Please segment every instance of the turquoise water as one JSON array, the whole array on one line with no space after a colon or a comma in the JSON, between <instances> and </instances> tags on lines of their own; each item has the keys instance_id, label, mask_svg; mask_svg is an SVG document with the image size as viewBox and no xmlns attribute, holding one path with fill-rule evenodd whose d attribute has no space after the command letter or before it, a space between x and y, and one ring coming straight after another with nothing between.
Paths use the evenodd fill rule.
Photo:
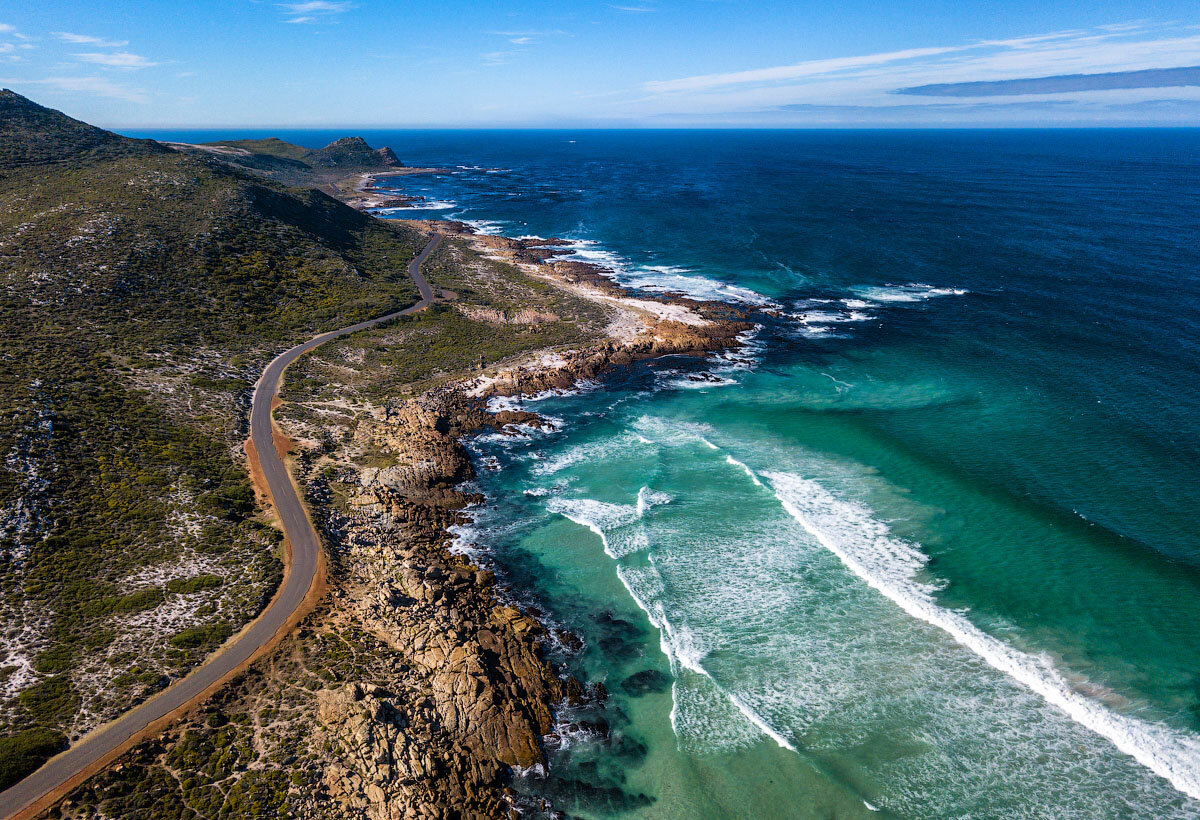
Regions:
<instances>
[{"instance_id":1,"label":"turquoise water","mask_svg":"<svg viewBox=\"0 0 1200 820\"><path fill-rule=\"evenodd\" d=\"M776 305L741 355L722 361L663 359L614 376L598 388L527 404L562 421L558 431L517 440L492 437L475 442L487 503L461 538L552 620L584 637L583 652L554 651L558 663L611 692L606 708L563 713L550 771L518 777L517 786L580 818L1200 818L1200 544L1193 525L1200 506L1200 135L1189 131L1100 132L413 132L367 135L413 164L462 165L452 174L403 180L404 190L429 197L421 216L469 218L485 231L575 238L577 255L611 264L628 284ZM701 388L684 376L704 369L721 379ZM320 145L326 134L280 135Z\"/></svg>"}]
</instances>

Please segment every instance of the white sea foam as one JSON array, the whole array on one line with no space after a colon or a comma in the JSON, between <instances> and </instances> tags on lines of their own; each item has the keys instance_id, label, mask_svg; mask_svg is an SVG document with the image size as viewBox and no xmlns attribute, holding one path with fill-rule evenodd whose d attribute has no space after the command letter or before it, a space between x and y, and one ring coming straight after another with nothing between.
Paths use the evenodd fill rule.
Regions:
<instances>
[{"instance_id":1,"label":"white sea foam","mask_svg":"<svg viewBox=\"0 0 1200 820\"><path fill-rule=\"evenodd\" d=\"M734 458L732 455L726 454L725 458L727 463L740 469L748 476L754 485L759 486L763 486L756 474L744 463Z\"/></svg>"},{"instance_id":2,"label":"white sea foam","mask_svg":"<svg viewBox=\"0 0 1200 820\"><path fill-rule=\"evenodd\" d=\"M854 292L862 299L877 303L908 303L924 301L932 298L955 295L964 295L968 293L966 289L955 288L935 287L920 283L903 284L876 286L865 286L854 288Z\"/></svg>"},{"instance_id":3,"label":"white sea foam","mask_svg":"<svg viewBox=\"0 0 1200 820\"><path fill-rule=\"evenodd\" d=\"M661 505L670 503L674 498L669 494L655 491L650 489L649 487L643 486L638 493L636 505L636 514L638 518L644 517L646 510L653 506Z\"/></svg>"},{"instance_id":4,"label":"white sea foam","mask_svg":"<svg viewBox=\"0 0 1200 820\"><path fill-rule=\"evenodd\" d=\"M1028 688L1078 723L1110 741L1116 747L1193 799L1200 799L1200 736L1120 714L1081 694L1055 669L1048 657L1026 654L982 631L961 614L939 606L934 599L935 586L918 578L929 558L910 543L896 537L862 505L836 497L816 481L785 472L764 472L782 506L801 526L857 576L909 614L940 629L996 669Z\"/></svg>"},{"instance_id":5,"label":"white sea foam","mask_svg":"<svg viewBox=\"0 0 1200 820\"><path fill-rule=\"evenodd\" d=\"M751 289L696 275L692 269L662 265L646 265L619 272L625 274L627 283L642 289L657 292L677 292L694 299L705 301L715 301L736 302L765 307L775 305L774 301Z\"/></svg>"},{"instance_id":6,"label":"white sea foam","mask_svg":"<svg viewBox=\"0 0 1200 820\"><path fill-rule=\"evenodd\" d=\"M678 389L699 389L725 387L739 383L734 378L722 377L706 371L700 373L666 380L662 386Z\"/></svg>"},{"instance_id":7,"label":"white sea foam","mask_svg":"<svg viewBox=\"0 0 1200 820\"><path fill-rule=\"evenodd\" d=\"M401 212L407 210L449 210L458 207L457 203L447 200L429 200L425 201L414 202L406 206L393 209L381 209L386 212Z\"/></svg>"},{"instance_id":8,"label":"white sea foam","mask_svg":"<svg viewBox=\"0 0 1200 820\"><path fill-rule=\"evenodd\" d=\"M699 442L712 449L719 449L704 436L712 434L712 427L708 424L683 421L652 416L641 416L632 423L632 431L652 443L664 446L680 446Z\"/></svg>"},{"instance_id":9,"label":"white sea foam","mask_svg":"<svg viewBox=\"0 0 1200 820\"><path fill-rule=\"evenodd\" d=\"M642 448L647 442L642 439L646 438L630 432L613 438L583 443L567 449L534 465L531 471L537 475L552 475L580 463L585 463L604 456L611 457L631 448ZM530 453L531 457L541 455Z\"/></svg>"},{"instance_id":10,"label":"white sea foam","mask_svg":"<svg viewBox=\"0 0 1200 820\"><path fill-rule=\"evenodd\" d=\"M600 538L605 552L612 558L617 559L648 548L649 543L644 529L636 523L641 516L639 508L632 505L620 505L588 499L551 498L547 504L547 509L591 530Z\"/></svg>"},{"instance_id":11,"label":"white sea foam","mask_svg":"<svg viewBox=\"0 0 1200 820\"><path fill-rule=\"evenodd\" d=\"M755 741L761 732L783 748L795 751L795 747L743 700L717 683L702 663L709 651L699 636L684 623L676 623L668 618L663 603L666 592L661 576L653 565L639 566L619 564L616 573L631 597L660 634L660 648L668 660L673 673L671 724L680 747L694 753L708 753L746 745ZM739 713L746 721L737 720Z\"/></svg>"},{"instance_id":12,"label":"white sea foam","mask_svg":"<svg viewBox=\"0 0 1200 820\"><path fill-rule=\"evenodd\" d=\"M504 222L495 220L463 218L457 215L452 215L452 217L465 224L469 225L475 233L483 235L499 235L502 233Z\"/></svg>"},{"instance_id":13,"label":"white sea foam","mask_svg":"<svg viewBox=\"0 0 1200 820\"><path fill-rule=\"evenodd\" d=\"M701 301L713 301L734 302L763 307L775 306L775 301L751 289L696 274L692 269L667 265L631 265L628 260L613 252L604 248L596 240L577 239L571 240L569 258L591 263L610 270L617 281L624 285L656 293L677 293Z\"/></svg>"},{"instance_id":14,"label":"white sea foam","mask_svg":"<svg viewBox=\"0 0 1200 820\"><path fill-rule=\"evenodd\" d=\"M602 384L594 380L586 379L578 379L570 389L550 389L532 394L523 394L516 396L504 396L494 395L487 398L486 407L489 412L495 413L505 410L517 410L526 409L526 405L551 399L577 395L600 388Z\"/></svg>"}]
</instances>

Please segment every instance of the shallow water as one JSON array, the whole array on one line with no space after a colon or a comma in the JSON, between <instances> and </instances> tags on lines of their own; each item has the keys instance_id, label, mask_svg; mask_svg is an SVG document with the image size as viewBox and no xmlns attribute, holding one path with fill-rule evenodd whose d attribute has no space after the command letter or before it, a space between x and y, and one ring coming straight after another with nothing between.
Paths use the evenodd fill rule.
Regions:
<instances>
[{"instance_id":1,"label":"shallow water","mask_svg":"<svg viewBox=\"0 0 1200 820\"><path fill-rule=\"evenodd\" d=\"M571 423L528 440L487 439L475 446L504 465L478 480L490 501L461 541L475 545L554 620L585 638L585 651L559 660L612 693L604 713L564 716L564 722L606 719L610 734L577 728L556 741L551 775L519 778L519 787L583 818L1200 818L1200 547L1193 522L1200 507L1200 136L1188 131L1044 132L415 132L366 134L413 164L470 166L442 176L403 179L404 191L428 196L429 209L396 215L465 218L494 233L572 237L578 256L616 266L623 283L779 307L741 358L714 363L667 358L614 377L601 389L529 405ZM712 386L685 379L699 369L721 377ZM327 134L279 135L317 145Z\"/></svg>"}]
</instances>

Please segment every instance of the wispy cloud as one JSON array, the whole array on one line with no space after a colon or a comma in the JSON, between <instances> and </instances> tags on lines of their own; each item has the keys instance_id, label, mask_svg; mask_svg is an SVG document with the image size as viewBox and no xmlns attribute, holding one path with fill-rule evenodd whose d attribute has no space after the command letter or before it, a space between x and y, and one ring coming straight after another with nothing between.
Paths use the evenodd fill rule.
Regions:
<instances>
[{"instance_id":1,"label":"wispy cloud","mask_svg":"<svg viewBox=\"0 0 1200 820\"><path fill-rule=\"evenodd\" d=\"M993 96L1017 96L1030 94L1101 95L1115 103L1117 96L1128 103L1140 93L1138 89L1175 87L1171 94L1189 99L1200 92L1163 81L1168 76L1141 75L1141 84L1116 81L1027 85L1033 79L1078 75L1117 74L1169 70L1200 65L1200 32L1196 27L1121 23L1100 28L1053 32L1006 39L971 42L797 62L792 64L645 82L641 87L646 96L624 102L652 115L682 110L697 112L805 111L804 106L874 106L881 109L901 104L895 93L904 88L909 107L932 103L913 102L922 88L972 86ZM968 94L941 93L935 95L945 101Z\"/></svg>"},{"instance_id":2,"label":"wispy cloud","mask_svg":"<svg viewBox=\"0 0 1200 820\"><path fill-rule=\"evenodd\" d=\"M497 66L506 64L512 62L513 59L519 52L515 50L499 50L482 54L481 58L484 64L488 66Z\"/></svg>"},{"instance_id":3,"label":"wispy cloud","mask_svg":"<svg viewBox=\"0 0 1200 820\"><path fill-rule=\"evenodd\" d=\"M961 50L955 47L931 47L859 56L808 61L790 65L726 73L703 75L665 81L651 81L643 84L647 90L658 93L701 90L714 88L775 82L811 77L842 71L923 57L939 55Z\"/></svg>"},{"instance_id":4,"label":"wispy cloud","mask_svg":"<svg viewBox=\"0 0 1200 820\"><path fill-rule=\"evenodd\" d=\"M284 22L292 24L306 24L326 21L335 16L346 12L353 8L354 4L348 0L302 0L298 2L286 2L275 4L290 16Z\"/></svg>"},{"instance_id":5,"label":"wispy cloud","mask_svg":"<svg viewBox=\"0 0 1200 820\"><path fill-rule=\"evenodd\" d=\"M654 12L658 9L650 6L633 6L609 4L609 8L625 13L632 13L637 14Z\"/></svg>"},{"instance_id":6,"label":"wispy cloud","mask_svg":"<svg viewBox=\"0 0 1200 820\"><path fill-rule=\"evenodd\" d=\"M1065 93L1083 91L1147 88L1164 88L1200 86L1200 65L1168 69L1158 69L1090 74L1079 74L991 81L932 84L897 89L896 93L921 96L966 97L1014 96Z\"/></svg>"},{"instance_id":7,"label":"wispy cloud","mask_svg":"<svg viewBox=\"0 0 1200 820\"><path fill-rule=\"evenodd\" d=\"M560 37L571 37L570 33L561 29L547 30L526 29L522 30L508 30L490 31L485 33L505 38L512 44L520 46L530 46L551 38Z\"/></svg>"},{"instance_id":8,"label":"wispy cloud","mask_svg":"<svg viewBox=\"0 0 1200 820\"><path fill-rule=\"evenodd\" d=\"M154 66L159 64L139 55L126 52L92 52L90 53L78 53L74 55L79 61L111 67L127 69L139 69Z\"/></svg>"},{"instance_id":9,"label":"wispy cloud","mask_svg":"<svg viewBox=\"0 0 1200 820\"><path fill-rule=\"evenodd\" d=\"M496 66L510 63L519 55L527 52L533 46L550 37L563 36L570 36L568 32L561 30L505 30L484 32L488 34L505 38L509 44L518 48L509 48L487 52L481 55L482 62L488 66Z\"/></svg>"},{"instance_id":10,"label":"wispy cloud","mask_svg":"<svg viewBox=\"0 0 1200 820\"><path fill-rule=\"evenodd\" d=\"M51 32L54 36L61 40L72 44L83 45L89 45L101 48L117 48L126 46L130 43L126 40L118 41L95 36L68 32Z\"/></svg>"},{"instance_id":11,"label":"wispy cloud","mask_svg":"<svg viewBox=\"0 0 1200 820\"><path fill-rule=\"evenodd\" d=\"M67 92L82 93L142 104L149 103L149 96L145 91L116 83L104 77L67 77L63 76L34 80L0 80L0 82L13 85L30 84L41 85Z\"/></svg>"}]
</instances>

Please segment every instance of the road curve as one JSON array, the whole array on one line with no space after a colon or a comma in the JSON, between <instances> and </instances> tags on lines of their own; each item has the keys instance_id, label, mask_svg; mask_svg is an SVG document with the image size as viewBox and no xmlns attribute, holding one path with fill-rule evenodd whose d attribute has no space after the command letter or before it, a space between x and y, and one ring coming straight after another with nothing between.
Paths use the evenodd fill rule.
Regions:
<instances>
[{"instance_id":1,"label":"road curve","mask_svg":"<svg viewBox=\"0 0 1200 820\"><path fill-rule=\"evenodd\" d=\"M306 598L319 565L320 544L284 464L275 449L272 431L272 408L285 368L301 356L330 340L424 309L435 297L419 268L442 240L436 232L407 268L421 297L412 307L317 336L280 354L267 366L255 387L250 418L250 434L270 494L291 547L291 561L282 585L266 609L228 644L180 681L112 722L96 730L22 780L0 794L0 817L9 818L70 783L80 774L118 752L130 738L221 684L275 636Z\"/></svg>"}]
</instances>

